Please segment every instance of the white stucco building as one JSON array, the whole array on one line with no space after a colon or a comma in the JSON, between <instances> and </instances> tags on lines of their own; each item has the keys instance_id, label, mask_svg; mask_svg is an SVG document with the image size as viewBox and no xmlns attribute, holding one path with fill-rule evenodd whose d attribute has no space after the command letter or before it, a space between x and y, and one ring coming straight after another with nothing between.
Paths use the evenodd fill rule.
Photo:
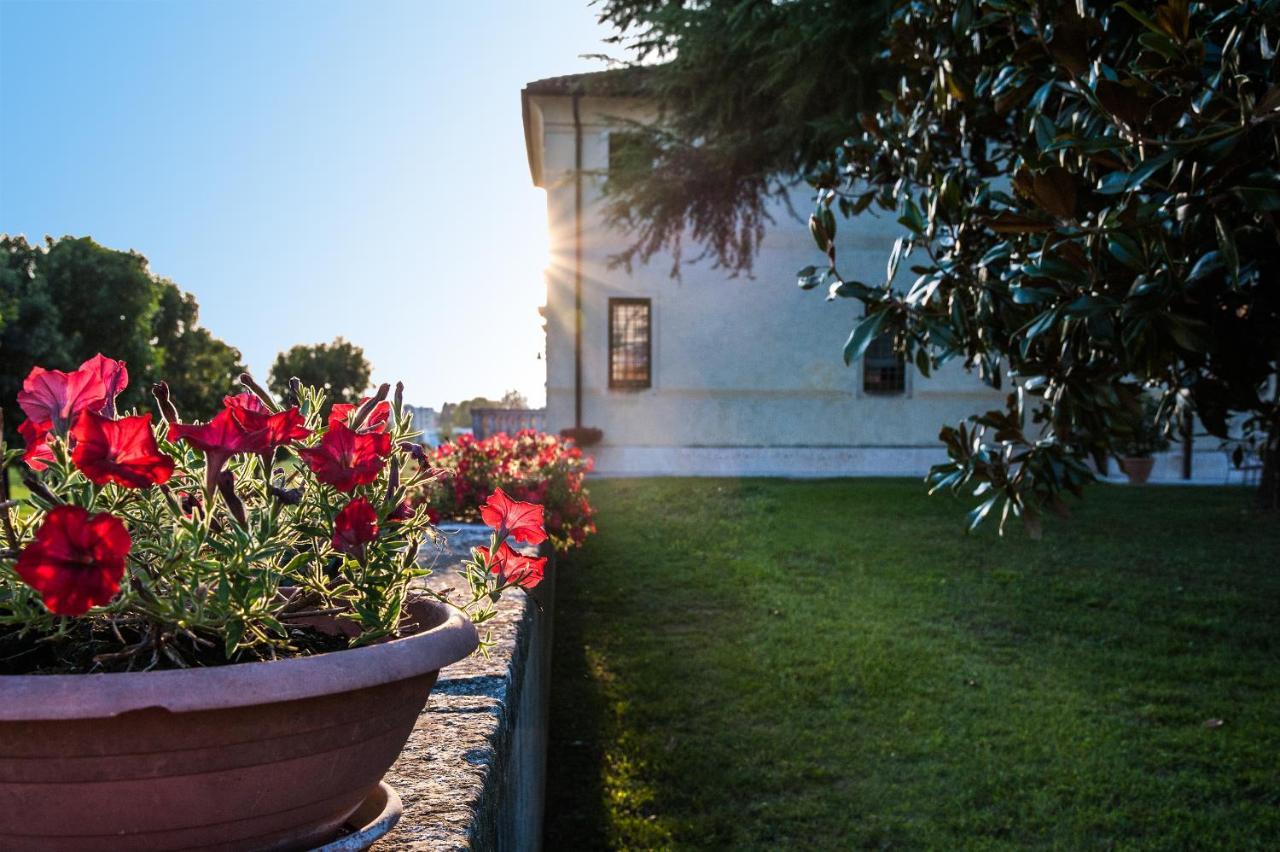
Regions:
<instances>
[{"instance_id":1,"label":"white stucco building","mask_svg":"<svg viewBox=\"0 0 1280 852\"><path fill-rule=\"evenodd\" d=\"M553 432L576 424L603 430L603 442L592 449L599 472L608 475L672 474L781 475L921 475L946 456L936 437L941 426L1002 403L1003 398L954 361L927 380L878 346L863 361L846 368L841 357L842 346L861 309L854 300L825 301L823 292L799 290L795 271L823 261L804 224L779 204L757 259L753 278L731 278L706 262L686 268L680 281L670 276L671 258L660 256L630 271L609 267L608 258L631 243L629 235L607 230L601 216L601 185L608 166L611 140L625 140L622 118L648 120L645 105L609 74L587 74L531 82L522 92L525 135L533 184L546 190L552 254L546 301L547 428ZM840 267L846 276L874 283L882 281L889 250L902 228L891 219L868 214L840 222ZM794 197L795 208L806 213L812 206L808 186L799 186ZM575 292L581 289L580 353L576 357Z\"/></svg>"}]
</instances>

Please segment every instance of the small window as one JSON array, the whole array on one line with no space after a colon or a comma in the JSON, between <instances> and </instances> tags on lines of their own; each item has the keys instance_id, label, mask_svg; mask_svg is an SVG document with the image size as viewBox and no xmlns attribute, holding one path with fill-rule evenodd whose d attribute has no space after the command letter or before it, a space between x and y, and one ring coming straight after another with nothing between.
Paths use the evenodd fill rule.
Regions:
<instances>
[{"instance_id":1,"label":"small window","mask_svg":"<svg viewBox=\"0 0 1280 852\"><path fill-rule=\"evenodd\" d=\"M651 386L651 303L650 299L628 298L609 298L609 388L647 388Z\"/></svg>"},{"instance_id":2,"label":"small window","mask_svg":"<svg viewBox=\"0 0 1280 852\"><path fill-rule=\"evenodd\" d=\"M868 347L863 357L863 390L868 393L887 394L903 393L905 389L905 364L902 356L893 349L893 338L889 335L879 335Z\"/></svg>"}]
</instances>

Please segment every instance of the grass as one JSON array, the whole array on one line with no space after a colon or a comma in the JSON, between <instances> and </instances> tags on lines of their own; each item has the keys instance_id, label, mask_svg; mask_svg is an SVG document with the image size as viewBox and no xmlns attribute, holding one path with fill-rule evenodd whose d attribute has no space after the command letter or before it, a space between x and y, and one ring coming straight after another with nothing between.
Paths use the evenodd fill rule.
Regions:
<instances>
[{"instance_id":1,"label":"grass","mask_svg":"<svg viewBox=\"0 0 1280 852\"><path fill-rule=\"evenodd\" d=\"M962 533L963 505L947 497L925 497L918 482L880 481L664 480L593 481L600 533L559 566L546 839L548 849L646 849L1277 848L1280 836L1280 520L1253 515L1241 489L1095 487L1069 522L1048 525L1043 540Z\"/></svg>"}]
</instances>

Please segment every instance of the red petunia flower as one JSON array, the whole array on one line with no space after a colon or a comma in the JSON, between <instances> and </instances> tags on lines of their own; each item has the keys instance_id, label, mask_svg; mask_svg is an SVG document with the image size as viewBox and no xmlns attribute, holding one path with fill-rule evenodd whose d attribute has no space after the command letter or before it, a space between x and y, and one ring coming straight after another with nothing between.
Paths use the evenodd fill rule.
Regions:
<instances>
[{"instance_id":1,"label":"red petunia flower","mask_svg":"<svg viewBox=\"0 0 1280 852\"><path fill-rule=\"evenodd\" d=\"M30 468L36 471L45 470L49 462L55 459L54 453L48 442L48 437L53 425L48 421L38 422L28 419L19 424L18 430L25 443L25 450L22 458Z\"/></svg>"},{"instance_id":2,"label":"red petunia flower","mask_svg":"<svg viewBox=\"0 0 1280 852\"><path fill-rule=\"evenodd\" d=\"M385 458L391 451L390 436L384 432L356 433L343 423L337 423L326 431L318 445L297 450L299 454L320 481L333 486L343 492L349 492L357 486L374 482L384 465Z\"/></svg>"},{"instance_id":3,"label":"red petunia flower","mask_svg":"<svg viewBox=\"0 0 1280 852\"><path fill-rule=\"evenodd\" d=\"M93 374L101 381L105 395L103 407L99 412L110 418L115 418L115 399L128 385L128 374L125 362L111 359L99 353L81 364L79 370Z\"/></svg>"},{"instance_id":4,"label":"red petunia flower","mask_svg":"<svg viewBox=\"0 0 1280 852\"><path fill-rule=\"evenodd\" d=\"M544 576L547 558L526 556L517 551L504 541L499 546L497 554L489 561L487 548L479 547L473 548L473 555L482 563L488 561L489 572L499 575L503 583L512 583L526 589L532 588L539 584Z\"/></svg>"},{"instance_id":5,"label":"red petunia flower","mask_svg":"<svg viewBox=\"0 0 1280 852\"><path fill-rule=\"evenodd\" d=\"M35 367L29 373L17 398L19 405L31 420L37 423L48 422L53 430L63 435L81 411L89 410L114 416L114 398L127 385L128 375L124 362L115 361L99 354L84 362L76 371L66 372Z\"/></svg>"},{"instance_id":6,"label":"red petunia flower","mask_svg":"<svg viewBox=\"0 0 1280 852\"><path fill-rule=\"evenodd\" d=\"M35 535L35 540L24 549L17 560L16 569L22 580L41 593L45 606L56 615L81 616L92 607L107 604L117 594L125 568L125 560L132 543L124 524L117 518L107 513L92 515L79 506L58 506L49 511Z\"/></svg>"},{"instance_id":7,"label":"red petunia flower","mask_svg":"<svg viewBox=\"0 0 1280 852\"><path fill-rule=\"evenodd\" d=\"M377 515L369 501L362 496L351 501L338 513L334 523L334 531L331 543L337 551L362 557L365 544L376 539L378 534Z\"/></svg>"},{"instance_id":8,"label":"red petunia flower","mask_svg":"<svg viewBox=\"0 0 1280 852\"><path fill-rule=\"evenodd\" d=\"M228 460L237 453L256 450L256 444L252 443L231 410L225 408L205 424L171 424L168 433L168 440L175 443L183 439L191 446L205 453L206 461L206 493L212 493L220 473Z\"/></svg>"},{"instance_id":9,"label":"red petunia flower","mask_svg":"<svg viewBox=\"0 0 1280 852\"><path fill-rule=\"evenodd\" d=\"M141 488L167 482L174 470L174 460L159 451L152 431L150 413L112 420L86 410L81 413L70 433L75 442L71 459L90 481L98 485L113 483L129 488Z\"/></svg>"},{"instance_id":10,"label":"red petunia flower","mask_svg":"<svg viewBox=\"0 0 1280 852\"><path fill-rule=\"evenodd\" d=\"M385 400L377 404L366 418L359 431L386 431L391 413L391 404ZM350 416L361 406L369 401L370 397L363 397L357 404L336 403L331 407L328 422L330 426L338 423L349 425Z\"/></svg>"},{"instance_id":11,"label":"red petunia flower","mask_svg":"<svg viewBox=\"0 0 1280 852\"><path fill-rule=\"evenodd\" d=\"M267 455L279 447L307 437L312 433L304 425L304 419L296 406L273 415L256 396L250 393L242 393L237 395L224 397L224 408L229 411L245 433L244 443L252 451Z\"/></svg>"},{"instance_id":12,"label":"red petunia flower","mask_svg":"<svg viewBox=\"0 0 1280 852\"><path fill-rule=\"evenodd\" d=\"M518 542L536 544L546 540L547 535L543 527L543 506L511 499L501 488L497 488L480 508L482 522L498 531L500 539L505 539L508 534L514 536Z\"/></svg>"}]
</instances>

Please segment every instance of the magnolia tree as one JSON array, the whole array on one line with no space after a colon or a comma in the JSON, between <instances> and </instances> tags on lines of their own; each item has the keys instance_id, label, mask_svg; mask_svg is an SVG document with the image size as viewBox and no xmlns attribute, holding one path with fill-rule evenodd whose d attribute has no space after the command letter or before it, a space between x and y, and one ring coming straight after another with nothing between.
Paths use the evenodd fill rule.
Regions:
<instances>
[{"instance_id":1,"label":"magnolia tree","mask_svg":"<svg viewBox=\"0 0 1280 852\"><path fill-rule=\"evenodd\" d=\"M1021 517L1035 534L1044 510L1064 512L1063 492L1079 493L1093 467L1134 437L1147 398L1157 399L1160 431L1170 433L1191 411L1212 435L1250 439L1265 461L1259 502L1273 509L1280 500L1280 419L1275 378L1280 351L1280 138L1279 4L1274 1L1103 3L1080 0L941 0L895 4L873 65L862 61L884 4L786 3L653 4L642 0L606 0L603 15L642 59L669 59L649 72L647 88L665 107L663 130L652 132L642 168L609 175L614 219L638 225L636 250L642 258L692 232L722 265L738 271L748 265L761 224L761 202L799 170L809 171L818 199L809 227L827 261L800 270L799 286L862 302L866 314L849 336L843 355L852 363L882 334L924 374L957 359L1009 394L1006 406L941 430L951 461L931 474L936 487L971 488L982 497L970 519ZM837 221L873 208L892 211L903 228L881 281L853 281L842 269ZM697 192L703 184L678 178L689 161L738 192ZM826 162L815 163L814 150L837 125L845 138ZM782 129L752 128L752 113L786 125ZM892 284L901 266L916 276L906 289Z\"/></svg>"},{"instance_id":2,"label":"magnolia tree","mask_svg":"<svg viewBox=\"0 0 1280 852\"><path fill-rule=\"evenodd\" d=\"M1280 497L1280 412L1275 379L1280 350L1280 136L1280 77L1273 42L1280 34L1280 5L1273 2L1203 3L1169 0L1146 13L1127 3L955 1L905 4L890 18L885 57L902 73L877 110L859 115L858 130L812 180L820 195L810 230L829 259L825 269L802 270L801 287L828 283L830 297L859 299L866 313L845 344L845 359L857 358L877 335L890 335L897 349L926 375L944 361L961 358L995 387L1010 387L1006 407L941 430L951 461L930 474L936 487L972 487L983 499L970 516L974 524L998 507L1003 520L1020 515L1034 533L1043 509L1062 511L1061 492L1077 492L1091 477L1085 458L1104 459L1141 426L1144 396L1159 398L1158 421L1167 432L1191 410L1213 435L1261 435L1266 466L1260 499L1273 509ZM896 211L904 230L890 254L884 283L851 281L841 276L835 212L852 215L873 205ZM904 262L919 276L905 292L889 285Z\"/></svg>"},{"instance_id":3,"label":"magnolia tree","mask_svg":"<svg viewBox=\"0 0 1280 852\"><path fill-rule=\"evenodd\" d=\"M19 394L25 450L3 448L0 572L0 648L9 671L81 671L212 664L316 652L375 641L397 634L412 581L430 572L419 565L419 550L440 540L427 512L410 498L415 490L438 475L413 435L398 385L391 400L385 384L374 397L324 408L325 394L295 380L280 401L244 374L245 392L225 397L222 408L206 423L184 422L162 381L152 388L159 414L117 411L117 399L129 382L125 363L97 355L72 372L33 368ZM480 516L494 529L489 547L476 549L465 566L473 620L486 621L498 596L508 588L536 586L547 561L512 548L507 538L534 545L547 539L541 506L511 499L500 488L488 497ZM30 498L9 498L9 467L19 468Z\"/></svg>"}]
</instances>

